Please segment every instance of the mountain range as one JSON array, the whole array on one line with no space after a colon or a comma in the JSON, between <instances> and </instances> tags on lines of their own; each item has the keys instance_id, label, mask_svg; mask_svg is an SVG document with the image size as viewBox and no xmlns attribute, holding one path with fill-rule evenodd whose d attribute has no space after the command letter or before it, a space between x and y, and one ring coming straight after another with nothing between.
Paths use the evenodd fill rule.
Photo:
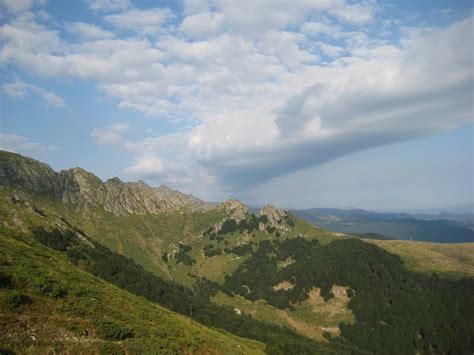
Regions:
<instances>
[{"instance_id":1,"label":"mountain range","mask_svg":"<svg viewBox=\"0 0 474 355\"><path fill-rule=\"evenodd\" d=\"M474 242L474 215L443 212L437 215L425 214L418 214L378 212L374 212L358 209L313 208L302 210L290 210L298 217L329 230L336 232L367 236L368 235L382 239L392 239L411 240L444 243L459 243Z\"/></svg>"},{"instance_id":2,"label":"mountain range","mask_svg":"<svg viewBox=\"0 0 474 355\"><path fill-rule=\"evenodd\" d=\"M471 353L474 346L474 304L471 296L474 290L474 243L442 244L354 237L348 233L335 233L309 223L298 217L302 213L268 206L253 211L234 198L216 205L164 186L154 188L142 181L131 183L114 178L104 181L79 167L55 173L47 164L14 153L1 151L0 159L0 353L212 353L225 354L356 353ZM375 219L365 211L351 211L342 217L359 221ZM342 216L342 211L319 212L328 222ZM391 220L398 221L405 219L399 215Z\"/></svg>"}]
</instances>

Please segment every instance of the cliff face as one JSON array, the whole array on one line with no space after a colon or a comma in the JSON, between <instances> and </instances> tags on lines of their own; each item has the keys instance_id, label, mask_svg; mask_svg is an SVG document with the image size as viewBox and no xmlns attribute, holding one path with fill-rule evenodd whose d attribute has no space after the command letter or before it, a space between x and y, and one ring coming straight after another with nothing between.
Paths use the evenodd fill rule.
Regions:
<instances>
[{"instance_id":1,"label":"cliff face","mask_svg":"<svg viewBox=\"0 0 474 355\"><path fill-rule=\"evenodd\" d=\"M27 158L17 154L0 151L0 186L23 189L40 194L58 197L65 203L75 204L82 208L99 207L116 215L139 214L155 214L179 211L184 209L192 211L201 211L210 209L211 205L196 197L169 188L163 185L157 188L153 188L141 180L137 182L123 182L117 178L110 179L104 182L99 178L91 173L79 168L64 170L58 173L53 170L47 165L30 158Z\"/></svg>"}]
</instances>

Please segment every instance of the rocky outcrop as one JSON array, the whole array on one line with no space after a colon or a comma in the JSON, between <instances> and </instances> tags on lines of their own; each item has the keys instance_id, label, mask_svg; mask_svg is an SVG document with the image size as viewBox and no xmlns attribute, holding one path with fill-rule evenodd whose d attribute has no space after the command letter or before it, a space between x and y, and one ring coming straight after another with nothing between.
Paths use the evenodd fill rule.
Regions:
<instances>
[{"instance_id":1,"label":"rocky outcrop","mask_svg":"<svg viewBox=\"0 0 474 355\"><path fill-rule=\"evenodd\" d=\"M268 220L267 222L267 226L270 226L280 231L285 232L289 231L288 222L290 216L288 212L279 208L274 207L270 205L265 205L258 213L259 216L266 216Z\"/></svg>"},{"instance_id":2,"label":"rocky outcrop","mask_svg":"<svg viewBox=\"0 0 474 355\"><path fill-rule=\"evenodd\" d=\"M249 212L248 208L246 206L236 199L230 199L218 205L218 210L223 211L224 211L227 217L233 219L237 222L241 221L241 220L245 219Z\"/></svg>"},{"instance_id":3,"label":"rocky outcrop","mask_svg":"<svg viewBox=\"0 0 474 355\"><path fill-rule=\"evenodd\" d=\"M117 178L113 178L104 182L99 178L86 170L79 168L64 170L58 173L53 170L47 165L14 153L0 151L0 186L27 190L44 195L52 195L59 198L65 203L74 204L81 208L101 207L105 210L116 215L141 214L155 214L182 211L200 211L209 209L213 206L198 198L172 189L163 185L157 188L151 187L143 181L133 182L124 182Z\"/></svg>"}]
</instances>

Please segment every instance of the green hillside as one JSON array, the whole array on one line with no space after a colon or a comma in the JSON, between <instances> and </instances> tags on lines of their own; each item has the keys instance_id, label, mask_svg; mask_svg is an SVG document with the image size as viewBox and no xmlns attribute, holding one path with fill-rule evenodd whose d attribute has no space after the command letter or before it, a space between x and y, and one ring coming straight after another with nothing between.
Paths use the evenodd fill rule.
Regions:
<instances>
[{"instance_id":1,"label":"green hillside","mask_svg":"<svg viewBox=\"0 0 474 355\"><path fill-rule=\"evenodd\" d=\"M227 333L207 328L188 319L113 286L72 265L63 254L48 248L28 237L13 236L2 231L0 235L0 341L2 354L7 350L22 353L51 353L60 351L70 353L158 353L243 353L262 353L265 347L260 343L239 338Z\"/></svg>"}]
</instances>

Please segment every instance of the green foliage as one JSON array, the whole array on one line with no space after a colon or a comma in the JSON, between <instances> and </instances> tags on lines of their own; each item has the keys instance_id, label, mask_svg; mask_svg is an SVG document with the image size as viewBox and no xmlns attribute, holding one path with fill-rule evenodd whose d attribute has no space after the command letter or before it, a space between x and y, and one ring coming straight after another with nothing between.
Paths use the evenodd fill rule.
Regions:
<instances>
[{"instance_id":1,"label":"green foliage","mask_svg":"<svg viewBox=\"0 0 474 355\"><path fill-rule=\"evenodd\" d=\"M219 247L215 248L214 245L210 244L203 247L203 251L205 256L207 257L211 257L216 256L222 254L222 251Z\"/></svg>"},{"instance_id":2,"label":"green foliage","mask_svg":"<svg viewBox=\"0 0 474 355\"><path fill-rule=\"evenodd\" d=\"M7 300L10 305L16 308L18 308L22 306L23 305L31 304L32 302L31 298L26 295L21 293L16 290L14 290L8 294L8 300Z\"/></svg>"},{"instance_id":3,"label":"green foliage","mask_svg":"<svg viewBox=\"0 0 474 355\"><path fill-rule=\"evenodd\" d=\"M108 340L123 340L129 338L133 338L134 336L133 330L117 322L107 320L100 318L96 318L93 320L93 324L96 330L98 335L102 338Z\"/></svg>"},{"instance_id":4,"label":"green foliage","mask_svg":"<svg viewBox=\"0 0 474 355\"><path fill-rule=\"evenodd\" d=\"M321 288L321 295L327 300L332 297L331 288L334 284L350 287L349 297L351 297L349 307L354 313L357 319L357 323L341 325L342 336L351 344L364 351L380 353L394 352L407 353L430 353L434 348L436 353L468 353L472 347L474 330L474 313L462 311L474 309L474 279L449 280L422 275L407 271L399 258L373 245L354 239L337 240L324 246L316 240L309 240L302 238L271 242L267 241L260 243L259 249L231 275L226 277L222 290L230 295L238 294L252 301L262 299L274 306L281 308L288 308L308 298L307 291L315 287ZM272 287L285 280L293 280L295 285L290 291L276 290ZM278 261L285 261L289 256L296 261L283 269L278 269Z\"/></svg>"},{"instance_id":5,"label":"green foliage","mask_svg":"<svg viewBox=\"0 0 474 355\"><path fill-rule=\"evenodd\" d=\"M249 244L242 244L231 249L231 252L240 256L242 256L252 252L252 246Z\"/></svg>"},{"instance_id":6,"label":"green foliage","mask_svg":"<svg viewBox=\"0 0 474 355\"><path fill-rule=\"evenodd\" d=\"M272 226L267 226L266 229L269 234L271 234L275 232L276 230L276 228Z\"/></svg>"},{"instance_id":7,"label":"green foliage","mask_svg":"<svg viewBox=\"0 0 474 355\"><path fill-rule=\"evenodd\" d=\"M238 222L231 218L224 221L224 222L218 231L218 235L224 235L234 233L251 233L255 231L259 230L260 223L267 224L268 222L268 218L266 215L258 216L254 214L250 214L250 215ZM212 227L204 231L203 235L209 235L210 239L213 240L219 237L212 231ZM276 232L276 228L272 226L267 226L266 229L269 234ZM290 225L291 222L294 227L294 224L290 218L287 218L286 222ZM283 221L279 221L279 223L283 223Z\"/></svg>"},{"instance_id":8,"label":"green foliage","mask_svg":"<svg viewBox=\"0 0 474 355\"><path fill-rule=\"evenodd\" d=\"M62 251L66 251L71 244L75 237L75 233L73 231L69 230L65 232L62 231L57 228L54 229L50 232L46 231L43 227L38 227L33 230L33 232L38 239L44 244L54 249Z\"/></svg>"},{"instance_id":9,"label":"green foliage","mask_svg":"<svg viewBox=\"0 0 474 355\"><path fill-rule=\"evenodd\" d=\"M190 266L196 263L196 260L189 255L188 252L192 250L191 246L180 243L179 246L179 250L175 257L178 264L181 263Z\"/></svg>"},{"instance_id":10,"label":"green foliage","mask_svg":"<svg viewBox=\"0 0 474 355\"><path fill-rule=\"evenodd\" d=\"M0 289L9 288L11 288L12 287L14 283L13 280L11 276L0 273Z\"/></svg>"},{"instance_id":11,"label":"green foliage","mask_svg":"<svg viewBox=\"0 0 474 355\"><path fill-rule=\"evenodd\" d=\"M218 234L227 234L232 233L238 231L239 227L238 223L233 219L229 219L225 220L218 232Z\"/></svg>"}]
</instances>

